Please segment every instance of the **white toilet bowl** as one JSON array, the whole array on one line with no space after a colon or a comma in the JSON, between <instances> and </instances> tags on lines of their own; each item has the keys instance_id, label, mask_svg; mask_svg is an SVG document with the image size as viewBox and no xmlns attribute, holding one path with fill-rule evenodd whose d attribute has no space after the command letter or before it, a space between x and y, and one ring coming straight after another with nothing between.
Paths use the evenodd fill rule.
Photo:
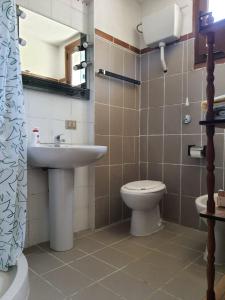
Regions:
<instances>
[{"instance_id":1,"label":"white toilet bowl","mask_svg":"<svg viewBox=\"0 0 225 300\"><path fill-rule=\"evenodd\" d=\"M225 224L224 222L216 221L215 230L216 249L215 252L215 264L220 265L225 264ZM199 213L203 211L206 211L207 207L207 202L208 196L206 195L205 195L198 197L195 202L198 212ZM207 260L207 246L204 255L204 259ZM206 218L202 218L203 222L206 224L207 224L207 220ZM214 194L214 198L215 200L218 194Z\"/></svg>"},{"instance_id":2,"label":"white toilet bowl","mask_svg":"<svg viewBox=\"0 0 225 300\"><path fill-rule=\"evenodd\" d=\"M162 224L160 216L159 203L165 193L166 187L162 182L156 181L151 181L145 180L143 181L138 181L132 182L122 186L121 191L121 196L123 200L128 207L132 209L131 226L130 231L132 235L137 236L144 236L149 235L161 229L162 228Z\"/></svg>"}]
</instances>

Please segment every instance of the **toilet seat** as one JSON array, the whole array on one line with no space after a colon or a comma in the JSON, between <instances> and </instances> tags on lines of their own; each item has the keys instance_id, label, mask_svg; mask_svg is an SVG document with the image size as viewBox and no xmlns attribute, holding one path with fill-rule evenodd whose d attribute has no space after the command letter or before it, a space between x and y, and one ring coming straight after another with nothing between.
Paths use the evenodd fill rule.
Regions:
<instances>
[{"instance_id":1,"label":"toilet seat","mask_svg":"<svg viewBox=\"0 0 225 300\"><path fill-rule=\"evenodd\" d=\"M157 192L166 189L165 184L159 181L143 180L141 181L135 181L124 185L121 189L122 190L129 193L151 193Z\"/></svg>"}]
</instances>

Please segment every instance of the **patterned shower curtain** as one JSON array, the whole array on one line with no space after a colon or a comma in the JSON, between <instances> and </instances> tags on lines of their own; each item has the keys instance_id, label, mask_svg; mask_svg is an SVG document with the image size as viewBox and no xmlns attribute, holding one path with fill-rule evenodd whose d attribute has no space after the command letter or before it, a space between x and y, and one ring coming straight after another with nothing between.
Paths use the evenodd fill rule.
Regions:
<instances>
[{"instance_id":1,"label":"patterned shower curtain","mask_svg":"<svg viewBox=\"0 0 225 300\"><path fill-rule=\"evenodd\" d=\"M27 186L26 171L27 150L26 145L27 141L26 134L24 106L23 91L20 66L19 48L17 26L17 20L15 0L0 0L0 270L7 271L9 267L15 265L18 257L22 252L25 239L26 215Z\"/></svg>"}]
</instances>

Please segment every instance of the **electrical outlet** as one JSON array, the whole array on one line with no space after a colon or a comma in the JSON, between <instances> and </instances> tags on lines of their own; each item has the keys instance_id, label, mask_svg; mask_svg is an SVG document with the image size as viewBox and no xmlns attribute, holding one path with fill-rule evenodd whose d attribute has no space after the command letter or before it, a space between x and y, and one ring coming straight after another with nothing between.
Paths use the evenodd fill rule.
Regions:
<instances>
[{"instance_id":1,"label":"electrical outlet","mask_svg":"<svg viewBox=\"0 0 225 300\"><path fill-rule=\"evenodd\" d=\"M76 121L74 120L66 120L65 123L65 128L68 129L76 130L77 125L76 127Z\"/></svg>"}]
</instances>

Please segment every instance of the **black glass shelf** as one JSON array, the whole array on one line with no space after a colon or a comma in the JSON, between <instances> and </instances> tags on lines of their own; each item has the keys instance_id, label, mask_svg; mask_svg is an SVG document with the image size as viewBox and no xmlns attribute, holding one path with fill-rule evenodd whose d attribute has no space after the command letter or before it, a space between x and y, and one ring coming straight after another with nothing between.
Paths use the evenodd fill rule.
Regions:
<instances>
[{"instance_id":1,"label":"black glass shelf","mask_svg":"<svg viewBox=\"0 0 225 300\"><path fill-rule=\"evenodd\" d=\"M89 89L84 88L80 87L74 87L68 84L57 81L52 80L29 75L25 74L22 74L23 86L26 88L41 91L47 92L64 95L67 96L80 99L89 100L90 94L90 93Z\"/></svg>"},{"instance_id":2,"label":"black glass shelf","mask_svg":"<svg viewBox=\"0 0 225 300\"><path fill-rule=\"evenodd\" d=\"M216 206L215 213L213 214L209 213L206 211L201 212L200 215L201 217L214 220L225 222L225 208L217 207Z\"/></svg>"}]
</instances>

